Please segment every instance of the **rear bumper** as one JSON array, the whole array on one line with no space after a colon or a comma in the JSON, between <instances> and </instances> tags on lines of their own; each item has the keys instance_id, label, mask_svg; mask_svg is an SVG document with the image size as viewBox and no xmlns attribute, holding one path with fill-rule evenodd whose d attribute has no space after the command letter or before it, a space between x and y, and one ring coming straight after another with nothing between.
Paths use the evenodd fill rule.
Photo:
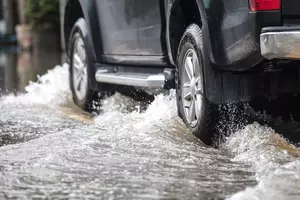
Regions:
<instances>
[{"instance_id":1,"label":"rear bumper","mask_svg":"<svg viewBox=\"0 0 300 200\"><path fill-rule=\"evenodd\" d=\"M294 26L290 27L268 27L263 29L261 34L260 36L260 40L261 54L266 58L271 60L272 59L300 59L300 26Z\"/></svg>"}]
</instances>

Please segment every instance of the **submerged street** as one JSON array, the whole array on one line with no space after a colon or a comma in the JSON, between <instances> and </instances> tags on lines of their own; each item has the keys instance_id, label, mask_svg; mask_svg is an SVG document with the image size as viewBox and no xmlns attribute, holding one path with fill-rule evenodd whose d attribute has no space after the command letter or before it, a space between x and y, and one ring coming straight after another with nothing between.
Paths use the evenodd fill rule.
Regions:
<instances>
[{"instance_id":1,"label":"submerged street","mask_svg":"<svg viewBox=\"0 0 300 200\"><path fill-rule=\"evenodd\" d=\"M147 109L143 110L138 103L117 93L105 100L103 105L104 111L98 116L91 116L78 110L72 103L68 80L68 65L55 67L40 78L38 82L29 84L24 91L20 82L16 91L4 84L0 101L0 199L138 199L283 199L300 199L300 150L285 140L271 128L254 123L234 133L217 149L205 146L189 133L177 115L174 91L167 95L159 95ZM2 79L8 75L4 73Z\"/></svg>"}]
</instances>

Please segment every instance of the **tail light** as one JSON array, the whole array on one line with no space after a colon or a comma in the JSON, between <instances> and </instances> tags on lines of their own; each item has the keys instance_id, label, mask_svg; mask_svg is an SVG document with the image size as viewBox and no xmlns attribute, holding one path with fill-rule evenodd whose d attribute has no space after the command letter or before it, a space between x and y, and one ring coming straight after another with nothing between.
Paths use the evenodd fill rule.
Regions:
<instances>
[{"instance_id":1,"label":"tail light","mask_svg":"<svg viewBox=\"0 0 300 200\"><path fill-rule=\"evenodd\" d=\"M253 11L262 11L275 10L279 10L281 6L280 5L280 0L249 0L250 10Z\"/></svg>"}]
</instances>

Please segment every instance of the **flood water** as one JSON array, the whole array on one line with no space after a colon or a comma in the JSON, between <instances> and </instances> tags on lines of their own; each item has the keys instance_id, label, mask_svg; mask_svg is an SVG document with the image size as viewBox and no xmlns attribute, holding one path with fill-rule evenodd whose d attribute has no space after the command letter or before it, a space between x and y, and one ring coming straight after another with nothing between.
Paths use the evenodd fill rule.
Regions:
<instances>
[{"instance_id":1,"label":"flood water","mask_svg":"<svg viewBox=\"0 0 300 200\"><path fill-rule=\"evenodd\" d=\"M72 103L68 83L68 65L52 67L60 62L60 55L39 52L39 56L19 53L12 49L0 55L0 84L2 95L0 102L0 199L234 199L300 199L300 150L287 141L272 129L254 122L234 133L217 149L205 146L188 132L177 115L174 90L168 95L158 95L147 109L141 109L140 104L127 97L117 94L103 101L103 113L98 116L91 116L77 109ZM36 74L42 75L37 81Z\"/></svg>"}]
</instances>

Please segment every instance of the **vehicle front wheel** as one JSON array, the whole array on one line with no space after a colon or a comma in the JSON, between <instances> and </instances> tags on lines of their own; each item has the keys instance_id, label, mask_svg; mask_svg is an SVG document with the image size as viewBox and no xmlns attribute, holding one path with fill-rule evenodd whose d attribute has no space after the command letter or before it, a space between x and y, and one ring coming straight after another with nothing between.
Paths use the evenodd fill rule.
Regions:
<instances>
[{"instance_id":1,"label":"vehicle front wheel","mask_svg":"<svg viewBox=\"0 0 300 200\"><path fill-rule=\"evenodd\" d=\"M88 41L88 35L86 31L87 29L86 21L81 17L74 25L70 39L69 55L70 57L70 66L69 70L70 78L70 87L72 94L74 103L85 111L93 111L95 104L99 99L99 93L94 91L90 87L90 77L89 68L93 63L89 53L87 41Z\"/></svg>"},{"instance_id":2,"label":"vehicle front wheel","mask_svg":"<svg viewBox=\"0 0 300 200\"><path fill-rule=\"evenodd\" d=\"M178 51L176 84L177 94L177 103L179 116L182 118L186 125L192 132L196 136L206 144L211 145L213 144L216 134L216 128L215 126L218 109L216 109L216 105L214 105L207 100L205 90L204 71L202 31L198 25L192 24L186 30L181 40Z\"/></svg>"}]
</instances>

